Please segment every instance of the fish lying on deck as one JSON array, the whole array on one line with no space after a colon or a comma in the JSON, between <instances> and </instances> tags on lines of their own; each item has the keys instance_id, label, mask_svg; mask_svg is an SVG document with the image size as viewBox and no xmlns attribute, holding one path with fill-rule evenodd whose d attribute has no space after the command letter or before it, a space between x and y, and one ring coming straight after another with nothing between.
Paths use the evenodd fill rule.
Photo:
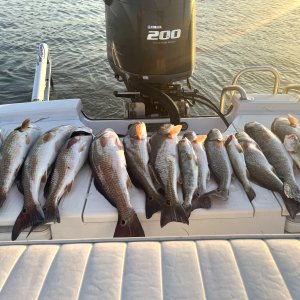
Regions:
<instances>
[{"instance_id":1,"label":"fish lying on deck","mask_svg":"<svg viewBox=\"0 0 300 300\"><path fill-rule=\"evenodd\" d=\"M183 139L179 140L178 144L179 162L181 173L182 178L183 206L185 210L187 217L189 217L191 213L192 209L192 200L195 194L198 187L198 172L197 159L191 143L185 136Z\"/></svg>"},{"instance_id":2,"label":"fish lying on deck","mask_svg":"<svg viewBox=\"0 0 300 300\"><path fill-rule=\"evenodd\" d=\"M224 144L224 140L221 132L217 129L212 129L208 134L205 143L205 147L207 155L209 167L218 185L218 188L203 195L202 198L207 197L212 200L215 199L228 200L232 174L232 169L230 161Z\"/></svg>"},{"instance_id":3,"label":"fish lying on deck","mask_svg":"<svg viewBox=\"0 0 300 300\"><path fill-rule=\"evenodd\" d=\"M269 162L274 168L279 178L283 181L284 187L284 191L285 195L289 198L294 198L295 200L300 202L300 190L296 182L294 175L292 163L290 158L284 146L281 142L279 138L271 131L263 125L257 122L250 122L245 124L245 130L248 135L255 140L260 147Z\"/></svg>"},{"instance_id":4,"label":"fish lying on deck","mask_svg":"<svg viewBox=\"0 0 300 300\"><path fill-rule=\"evenodd\" d=\"M22 170L21 183L20 189L24 196L24 203L23 208L18 217L14 225L12 232L12 240L14 240L18 237L22 230L32 226L35 227L44 222L44 215L40 206L39 197L39 193L41 182L46 183L49 170L54 162L61 148L65 142L70 136L73 130L73 126L67 125L56 127L48 131L39 137L37 141L31 149L24 163Z\"/></svg>"},{"instance_id":5,"label":"fish lying on deck","mask_svg":"<svg viewBox=\"0 0 300 300\"><path fill-rule=\"evenodd\" d=\"M60 201L63 196L69 192L70 192L76 176L88 158L89 149L93 139L92 130L85 127L77 127L72 133L65 143L58 156L55 162L55 164L45 187L44 193L46 200L43 210L45 218L45 222L60 222L60 217L58 207Z\"/></svg>"},{"instance_id":6,"label":"fish lying on deck","mask_svg":"<svg viewBox=\"0 0 300 300\"><path fill-rule=\"evenodd\" d=\"M208 136L204 135L197 136L195 132L190 131L186 133L182 136L188 138L191 142L196 156L198 169L198 179L197 190L193 198L192 203L192 210L199 208L211 208L211 203L208 197L203 199L200 197L207 192L207 184L209 180L210 176L210 170L209 170L207 157L204 145L204 142Z\"/></svg>"},{"instance_id":7,"label":"fish lying on deck","mask_svg":"<svg viewBox=\"0 0 300 300\"><path fill-rule=\"evenodd\" d=\"M275 133L284 144L285 148L292 158L298 168L300 169L300 127L298 119L292 115L288 115L288 117L279 117L275 118L271 126L271 130Z\"/></svg>"},{"instance_id":8,"label":"fish lying on deck","mask_svg":"<svg viewBox=\"0 0 300 300\"><path fill-rule=\"evenodd\" d=\"M283 199L288 211L293 219L297 213L300 212L300 203L294 200L288 198L284 191L284 186L282 182L275 173L273 168L270 164L258 145L246 132L241 132L236 134L238 141L243 149L247 168L252 179L258 184L265 188L279 193Z\"/></svg>"},{"instance_id":9,"label":"fish lying on deck","mask_svg":"<svg viewBox=\"0 0 300 300\"><path fill-rule=\"evenodd\" d=\"M252 201L256 196L256 194L252 187L250 183L247 175L248 171L246 165L243 149L234 135L232 133L226 140L225 144L231 163L234 172L237 177L243 186L249 200Z\"/></svg>"},{"instance_id":10,"label":"fish lying on deck","mask_svg":"<svg viewBox=\"0 0 300 300\"><path fill-rule=\"evenodd\" d=\"M89 160L94 176L94 180L95 186L98 190L118 211L118 219L114 235L114 237L140 237L145 236L144 231L136 214L130 202L130 197L128 189L132 184L127 171L123 145L116 133L111 129L107 129L96 136L92 144L90 151Z\"/></svg>"},{"instance_id":11,"label":"fish lying on deck","mask_svg":"<svg viewBox=\"0 0 300 300\"><path fill-rule=\"evenodd\" d=\"M22 125L14 130L8 135L3 144L1 152L0 163L0 208L6 199L8 193L21 168L24 161L29 151L36 141L41 134L40 128L36 124L31 123L29 119L23 121Z\"/></svg>"},{"instance_id":12,"label":"fish lying on deck","mask_svg":"<svg viewBox=\"0 0 300 300\"><path fill-rule=\"evenodd\" d=\"M149 146L147 138L147 133L145 124L142 122L138 122L130 127L127 134L124 138L123 142L125 150L125 154L127 165L127 169L131 179L136 186L141 188L145 191L146 195L146 201L145 205L146 217L148 219L155 213L161 210L161 206L165 204L165 200L163 196L157 191L155 186L152 180L149 165Z\"/></svg>"},{"instance_id":13,"label":"fish lying on deck","mask_svg":"<svg viewBox=\"0 0 300 300\"><path fill-rule=\"evenodd\" d=\"M161 218L160 222L162 228L163 227L170 222L179 222L187 224L189 223L185 211L178 198L177 186L180 176L180 171L178 159L178 149L177 151L178 135L182 127L181 125L164 124L158 131L152 135L149 141L151 149L150 156L150 163L157 179L161 184L164 191L164 195L166 199L166 203L163 207L161 213Z\"/></svg>"}]
</instances>

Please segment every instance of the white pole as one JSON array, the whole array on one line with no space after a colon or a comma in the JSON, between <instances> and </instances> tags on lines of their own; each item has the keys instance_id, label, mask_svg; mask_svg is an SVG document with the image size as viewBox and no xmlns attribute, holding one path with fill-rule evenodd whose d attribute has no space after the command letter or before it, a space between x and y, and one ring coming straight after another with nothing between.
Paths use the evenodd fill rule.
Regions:
<instances>
[{"instance_id":1,"label":"white pole","mask_svg":"<svg viewBox=\"0 0 300 300\"><path fill-rule=\"evenodd\" d=\"M49 51L47 43L43 43L39 45L38 52L34 82L31 101L39 101L50 100L47 96L45 100L45 96L46 81L47 73L47 66Z\"/></svg>"}]
</instances>

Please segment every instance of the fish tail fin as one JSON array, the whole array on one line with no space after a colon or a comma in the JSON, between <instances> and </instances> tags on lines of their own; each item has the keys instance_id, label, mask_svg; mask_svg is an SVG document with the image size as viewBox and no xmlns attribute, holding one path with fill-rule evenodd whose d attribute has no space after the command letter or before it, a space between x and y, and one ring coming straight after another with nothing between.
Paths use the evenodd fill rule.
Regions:
<instances>
[{"instance_id":1,"label":"fish tail fin","mask_svg":"<svg viewBox=\"0 0 300 300\"><path fill-rule=\"evenodd\" d=\"M300 211L300 202L296 201L295 199L289 198L286 196L284 192L280 194L282 195L281 196L289 213L291 217L292 218L294 219L298 212L299 213Z\"/></svg>"},{"instance_id":2,"label":"fish tail fin","mask_svg":"<svg viewBox=\"0 0 300 300\"><path fill-rule=\"evenodd\" d=\"M184 209L180 204L174 204L172 205L167 203L167 204L164 205L161 212L161 216L160 223L161 227L163 227L170 222L180 222L185 224L189 224L188 218Z\"/></svg>"},{"instance_id":3,"label":"fish tail fin","mask_svg":"<svg viewBox=\"0 0 300 300\"><path fill-rule=\"evenodd\" d=\"M53 203L46 205L43 207L43 211L45 216L45 223L47 223L52 222L57 223L55 222L60 223L60 214L58 208L58 206Z\"/></svg>"},{"instance_id":4,"label":"fish tail fin","mask_svg":"<svg viewBox=\"0 0 300 300\"><path fill-rule=\"evenodd\" d=\"M127 220L123 220L119 215L117 225L115 230L114 237L144 237L145 235L144 231L140 222L135 212L133 210L132 213L129 219Z\"/></svg>"},{"instance_id":5,"label":"fish tail fin","mask_svg":"<svg viewBox=\"0 0 300 300\"><path fill-rule=\"evenodd\" d=\"M249 200L251 201L256 197L256 193L252 187L252 186L249 185L245 190L245 191L247 195Z\"/></svg>"},{"instance_id":6,"label":"fish tail fin","mask_svg":"<svg viewBox=\"0 0 300 300\"><path fill-rule=\"evenodd\" d=\"M228 200L229 195L229 191L227 190L220 190L216 189L202 195L200 198L202 198L203 201L207 198L211 200L215 200L216 199L225 201Z\"/></svg>"},{"instance_id":7,"label":"fish tail fin","mask_svg":"<svg viewBox=\"0 0 300 300\"><path fill-rule=\"evenodd\" d=\"M29 227L36 226L40 225L44 223L44 217L40 211L37 206L33 205L33 206L26 208L24 207L17 218L12 230L12 239L13 241L17 239L21 232L25 229Z\"/></svg>"},{"instance_id":8,"label":"fish tail fin","mask_svg":"<svg viewBox=\"0 0 300 300\"><path fill-rule=\"evenodd\" d=\"M300 190L297 184L293 183L290 183L284 182L284 194L289 198L293 198L297 201L300 201Z\"/></svg>"},{"instance_id":9,"label":"fish tail fin","mask_svg":"<svg viewBox=\"0 0 300 300\"><path fill-rule=\"evenodd\" d=\"M205 194L201 195L197 193L196 193L193 198L192 201L192 210L198 209L199 208L203 208L207 209L211 207L211 201L209 197L204 195L207 195Z\"/></svg>"},{"instance_id":10,"label":"fish tail fin","mask_svg":"<svg viewBox=\"0 0 300 300\"><path fill-rule=\"evenodd\" d=\"M147 195L146 197L145 208L146 214L146 218L149 219L151 218L153 214L161 210L161 206L160 202L156 199L152 197Z\"/></svg>"},{"instance_id":11,"label":"fish tail fin","mask_svg":"<svg viewBox=\"0 0 300 300\"><path fill-rule=\"evenodd\" d=\"M187 218L189 218L191 214L192 210L192 204L186 203L188 204L183 203L182 207L184 208L186 215Z\"/></svg>"}]
</instances>

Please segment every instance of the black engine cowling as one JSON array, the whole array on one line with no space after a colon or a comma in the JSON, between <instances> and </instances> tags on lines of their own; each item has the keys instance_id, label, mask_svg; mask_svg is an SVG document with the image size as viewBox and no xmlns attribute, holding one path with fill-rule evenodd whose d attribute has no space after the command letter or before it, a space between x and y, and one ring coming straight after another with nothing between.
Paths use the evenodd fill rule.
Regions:
<instances>
[{"instance_id":1,"label":"black engine cowling","mask_svg":"<svg viewBox=\"0 0 300 300\"><path fill-rule=\"evenodd\" d=\"M107 53L109 62L115 73L124 80L129 90L136 90L136 83L141 81L148 83L165 84L184 79L190 77L193 71L195 55L195 0L106 0L106 21Z\"/></svg>"}]
</instances>

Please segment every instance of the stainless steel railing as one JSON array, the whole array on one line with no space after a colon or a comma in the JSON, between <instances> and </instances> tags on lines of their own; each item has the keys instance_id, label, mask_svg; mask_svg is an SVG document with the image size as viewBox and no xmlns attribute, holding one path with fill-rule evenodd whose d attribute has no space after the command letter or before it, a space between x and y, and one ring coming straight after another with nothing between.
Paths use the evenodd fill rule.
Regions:
<instances>
[{"instance_id":1,"label":"stainless steel railing","mask_svg":"<svg viewBox=\"0 0 300 300\"><path fill-rule=\"evenodd\" d=\"M240 86L236 85L229 85L224 87L221 93L220 102L220 110L224 115L226 100L226 95L228 91L237 91L239 92L241 96L240 100L247 100L249 99L245 90L245 89ZM232 100L229 101L231 101L230 104L232 103Z\"/></svg>"},{"instance_id":2,"label":"stainless steel railing","mask_svg":"<svg viewBox=\"0 0 300 300\"><path fill-rule=\"evenodd\" d=\"M274 81L273 94L277 94L279 89L280 79L280 75L277 69L271 66L251 66L253 67L249 67L245 68L238 73L234 78L232 84L233 85L237 85L239 79L242 75L246 73L261 72L271 72L274 76Z\"/></svg>"},{"instance_id":3,"label":"stainless steel railing","mask_svg":"<svg viewBox=\"0 0 300 300\"><path fill-rule=\"evenodd\" d=\"M50 57L48 45L45 43L43 43L39 45L38 49L38 53L36 66L34 82L33 86L32 95L31 101L49 101L50 92L51 72L51 59Z\"/></svg>"}]
</instances>

